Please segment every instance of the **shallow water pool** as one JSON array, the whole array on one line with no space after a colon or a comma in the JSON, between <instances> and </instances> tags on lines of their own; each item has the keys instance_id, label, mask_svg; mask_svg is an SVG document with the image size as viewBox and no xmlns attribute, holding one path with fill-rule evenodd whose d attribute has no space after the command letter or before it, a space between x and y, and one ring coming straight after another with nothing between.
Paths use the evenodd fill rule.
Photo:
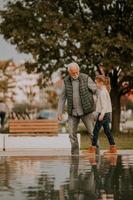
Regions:
<instances>
[{"instance_id":1,"label":"shallow water pool","mask_svg":"<svg viewBox=\"0 0 133 200\"><path fill-rule=\"evenodd\" d=\"M17 156L5 157L7 156L0 157L0 200L133 200L133 155L120 155L118 156L110 156L102 157L104 156L92 157L87 156L73 157L69 156L59 157L55 156L47 157L15 157Z\"/></svg>"}]
</instances>

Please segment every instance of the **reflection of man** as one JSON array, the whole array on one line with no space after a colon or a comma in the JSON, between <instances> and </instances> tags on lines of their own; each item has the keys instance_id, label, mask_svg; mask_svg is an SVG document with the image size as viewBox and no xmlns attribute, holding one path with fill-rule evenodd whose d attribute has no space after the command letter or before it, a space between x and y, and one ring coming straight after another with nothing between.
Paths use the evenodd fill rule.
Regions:
<instances>
[{"instance_id":1,"label":"reflection of man","mask_svg":"<svg viewBox=\"0 0 133 200\"><path fill-rule=\"evenodd\" d=\"M96 188L95 178L93 170L87 169L89 170L82 171L82 170L81 166L85 166L84 165L84 161L83 160L79 160L79 156L72 156L71 159L70 175L69 190L69 194L71 195L71 199L79 200L88 199L96 200L97 199ZM81 165L80 164L79 166L79 162L81 162ZM88 167L90 168L89 164Z\"/></svg>"},{"instance_id":2,"label":"reflection of man","mask_svg":"<svg viewBox=\"0 0 133 200\"><path fill-rule=\"evenodd\" d=\"M72 156L71 159L70 175L70 178L69 189L75 191L78 189L78 174L79 170L78 172L79 168L79 156Z\"/></svg>"},{"instance_id":3,"label":"reflection of man","mask_svg":"<svg viewBox=\"0 0 133 200\"><path fill-rule=\"evenodd\" d=\"M77 136L77 130L80 119L82 120L86 127L88 132L92 135L94 124L94 118L92 113L95 109L94 103L93 96L96 92L96 85L88 75L80 72L78 64L74 63L72 63L68 65L68 71L69 75L64 79L64 84L63 88L62 93L59 100L58 107L58 120L62 120L62 114L64 109L65 103L66 99L67 100L68 120L68 126L71 144L72 147L71 152L73 154L78 154L79 152L79 148Z\"/></svg>"}]
</instances>

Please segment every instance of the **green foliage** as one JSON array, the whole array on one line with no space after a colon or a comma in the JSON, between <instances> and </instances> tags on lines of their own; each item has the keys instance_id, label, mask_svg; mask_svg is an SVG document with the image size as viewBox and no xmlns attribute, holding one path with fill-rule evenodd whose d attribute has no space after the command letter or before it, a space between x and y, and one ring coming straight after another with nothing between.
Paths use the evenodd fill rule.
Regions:
<instances>
[{"instance_id":1,"label":"green foliage","mask_svg":"<svg viewBox=\"0 0 133 200\"><path fill-rule=\"evenodd\" d=\"M82 69L88 73L94 68L91 68L92 64L97 65L102 60L107 67L120 65L124 69L130 68L133 56L133 4L132 0L114 0L116 1L108 0L104 1L98 0L81 0L83 1L76 0L72 2L71 0L49 0L45 1L41 0L36 1L34 0L17 0L17 1L8 3L6 10L0 12L2 18L2 22L0 26L0 31L4 36L7 39L13 44L17 44L17 47L20 52L31 53L35 61L34 66L27 65L30 72L34 70L39 73L43 72L46 82L56 68L63 68L65 64L67 64L72 61L76 61L80 64Z\"/></svg>"}]
</instances>

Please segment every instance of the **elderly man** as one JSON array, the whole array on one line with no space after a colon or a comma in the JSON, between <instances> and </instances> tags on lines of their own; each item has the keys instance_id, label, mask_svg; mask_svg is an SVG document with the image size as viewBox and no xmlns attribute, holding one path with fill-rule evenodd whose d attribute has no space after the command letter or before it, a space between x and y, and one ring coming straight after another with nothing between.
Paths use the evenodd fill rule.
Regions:
<instances>
[{"instance_id":1,"label":"elderly man","mask_svg":"<svg viewBox=\"0 0 133 200\"><path fill-rule=\"evenodd\" d=\"M77 131L78 125L81 119L87 129L88 133L92 136L92 134L94 126L94 119L93 114L92 114L95 109L95 106L93 98L93 94L95 94L97 89L96 85L93 81L87 74L81 73L79 67L77 63L70 63L68 66L68 71L69 75L64 79L64 84L61 95L60 96L58 106L58 120L62 121L62 116L66 100L67 100L68 121L68 129L70 138L71 146L71 153L75 155L75 154L78 155L79 153L79 146L77 136Z\"/></svg>"}]
</instances>

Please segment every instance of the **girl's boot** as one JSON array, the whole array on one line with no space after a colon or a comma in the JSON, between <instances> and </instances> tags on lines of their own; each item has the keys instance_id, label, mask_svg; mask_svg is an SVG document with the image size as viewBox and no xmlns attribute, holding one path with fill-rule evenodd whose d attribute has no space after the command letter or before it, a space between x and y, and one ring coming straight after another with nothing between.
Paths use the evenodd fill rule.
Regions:
<instances>
[{"instance_id":1,"label":"girl's boot","mask_svg":"<svg viewBox=\"0 0 133 200\"><path fill-rule=\"evenodd\" d=\"M88 150L88 153L95 154L96 152L96 147L94 146L90 146Z\"/></svg>"},{"instance_id":2,"label":"girl's boot","mask_svg":"<svg viewBox=\"0 0 133 200\"><path fill-rule=\"evenodd\" d=\"M115 145L110 145L110 152L113 153L117 153L117 149Z\"/></svg>"},{"instance_id":3,"label":"girl's boot","mask_svg":"<svg viewBox=\"0 0 133 200\"><path fill-rule=\"evenodd\" d=\"M111 153L116 154L117 153L117 149L115 145L110 145L110 150L105 152L105 154L107 153L111 154L109 153L113 154Z\"/></svg>"}]
</instances>

